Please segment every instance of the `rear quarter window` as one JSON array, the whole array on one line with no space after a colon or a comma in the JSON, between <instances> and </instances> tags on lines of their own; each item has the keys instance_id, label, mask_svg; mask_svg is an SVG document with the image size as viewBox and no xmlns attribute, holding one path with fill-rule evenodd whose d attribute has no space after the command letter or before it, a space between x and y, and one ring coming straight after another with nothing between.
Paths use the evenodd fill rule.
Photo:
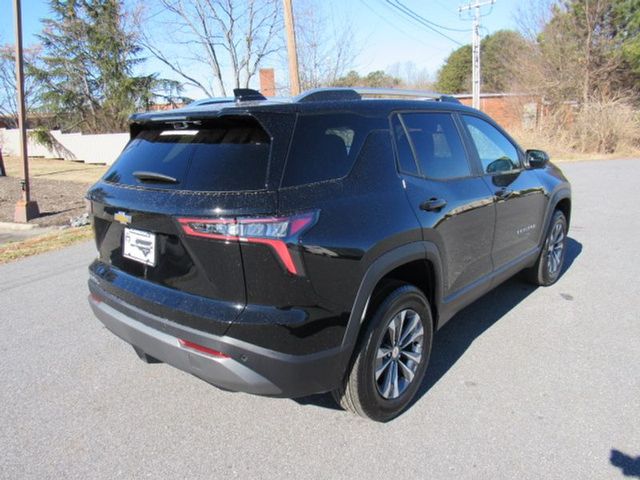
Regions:
<instances>
[{"instance_id":1,"label":"rear quarter window","mask_svg":"<svg viewBox=\"0 0 640 480\"><path fill-rule=\"evenodd\" d=\"M178 130L169 125L142 130L132 139L103 179L108 182L157 188L203 191L237 191L260 190L265 188L270 150L270 137L254 119L236 119L229 119L204 122L194 128ZM133 174L137 172L149 172L163 175L176 179L177 183L146 181L142 181Z\"/></svg>"},{"instance_id":2,"label":"rear quarter window","mask_svg":"<svg viewBox=\"0 0 640 480\"><path fill-rule=\"evenodd\" d=\"M303 185L341 178L347 175L353 166L362 145L371 128L367 119L358 115L345 113L343 114L328 114L300 115L297 121L283 177L282 186L287 187Z\"/></svg>"}]
</instances>

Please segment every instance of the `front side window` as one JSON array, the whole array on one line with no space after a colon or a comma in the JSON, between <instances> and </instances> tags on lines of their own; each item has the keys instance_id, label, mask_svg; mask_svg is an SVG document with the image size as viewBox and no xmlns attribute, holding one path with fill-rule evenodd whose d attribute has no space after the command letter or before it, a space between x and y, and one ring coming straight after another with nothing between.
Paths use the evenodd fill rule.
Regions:
<instances>
[{"instance_id":1,"label":"front side window","mask_svg":"<svg viewBox=\"0 0 640 480\"><path fill-rule=\"evenodd\" d=\"M465 149L457 128L451 115L446 113L407 113L402 115L402 119L407 129L423 176L434 179L449 179L470 176L471 172Z\"/></svg>"},{"instance_id":2,"label":"front side window","mask_svg":"<svg viewBox=\"0 0 640 480\"><path fill-rule=\"evenodd\" d=\"M478 153L484 173L496 173L507 172L520 169L518 152L515 146L497 129L489 123L475 116L463 115L463 119Z\"/></svg>"}]
</instances>

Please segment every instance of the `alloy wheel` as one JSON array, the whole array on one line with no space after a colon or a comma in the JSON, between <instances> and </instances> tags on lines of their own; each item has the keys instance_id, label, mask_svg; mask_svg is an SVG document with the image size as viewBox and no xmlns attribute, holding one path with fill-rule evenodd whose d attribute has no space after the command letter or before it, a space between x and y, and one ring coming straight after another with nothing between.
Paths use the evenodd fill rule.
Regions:
<instances>
[{"instance_id":1,"label":"alloy wheel","mask_svg":"<svg viewBox=\"0 0 640 480\"><path fill-rule=\"evenodd\" d=\"M422 358L424 339L424 330L421 318L418 313L411 309L405 309L394 315L388 324L385 332L376 353L375 368L375 380L378 393L387 400L395 399L401 396L413 380Z\"/></svg>"},{"instance_id":2,"label":"alloy wheel","mask_svg":"<svg viewBox=\"0 0 640 480\"><path fill-rule=\"evenodd\" d=\"M562 264L564 249L564 240L565 238L564 227L562 223L558 221L554 226L550 234L547 250L547 266L549 274L554 275L558 272Z\"/></svg>"}]
</instances>

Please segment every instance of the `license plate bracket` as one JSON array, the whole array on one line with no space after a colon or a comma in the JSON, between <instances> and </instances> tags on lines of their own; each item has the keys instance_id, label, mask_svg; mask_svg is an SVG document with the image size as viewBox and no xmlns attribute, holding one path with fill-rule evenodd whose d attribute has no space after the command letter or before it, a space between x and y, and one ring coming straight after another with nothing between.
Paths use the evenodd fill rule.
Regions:
<instances>
[{"instance_id":1,"label":"license plate bracket","mask_svg":"<svg viewBox=\"0 0 640 480\"><path fill-rule=\"evenodd\" d=\"M156 236L154 233L125 227L123 235L123 255L124 257L152 267L156 265L157 260L156 255Z\"/></svg>"}]
</instances>

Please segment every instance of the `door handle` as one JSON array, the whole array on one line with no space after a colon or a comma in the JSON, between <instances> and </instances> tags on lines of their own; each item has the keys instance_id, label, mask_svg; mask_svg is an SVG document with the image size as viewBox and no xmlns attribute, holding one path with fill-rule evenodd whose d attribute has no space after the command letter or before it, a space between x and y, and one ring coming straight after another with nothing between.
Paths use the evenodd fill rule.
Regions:
<instances>
[{"instance_id":1,"label":"door handle","mask_svg":"<svg viewBox=\"0 0 640 480\"><path fill-rule=\"evenodd\" d=\"M427 211L438 211L442 209L447 204L446 200L437 198L431 198L420 205L420 209Z\"/></svg>"},{"instance_id":2,"label":"door handle","mask_svg":"<svg viewBox=\"0 0 640 480\"><path fill-rule=\"evenodd\" d=\"M508 199L514 193L512 189L503 188L495 192L495 196L499 199Z\"/></svg>"}]
</instances>

